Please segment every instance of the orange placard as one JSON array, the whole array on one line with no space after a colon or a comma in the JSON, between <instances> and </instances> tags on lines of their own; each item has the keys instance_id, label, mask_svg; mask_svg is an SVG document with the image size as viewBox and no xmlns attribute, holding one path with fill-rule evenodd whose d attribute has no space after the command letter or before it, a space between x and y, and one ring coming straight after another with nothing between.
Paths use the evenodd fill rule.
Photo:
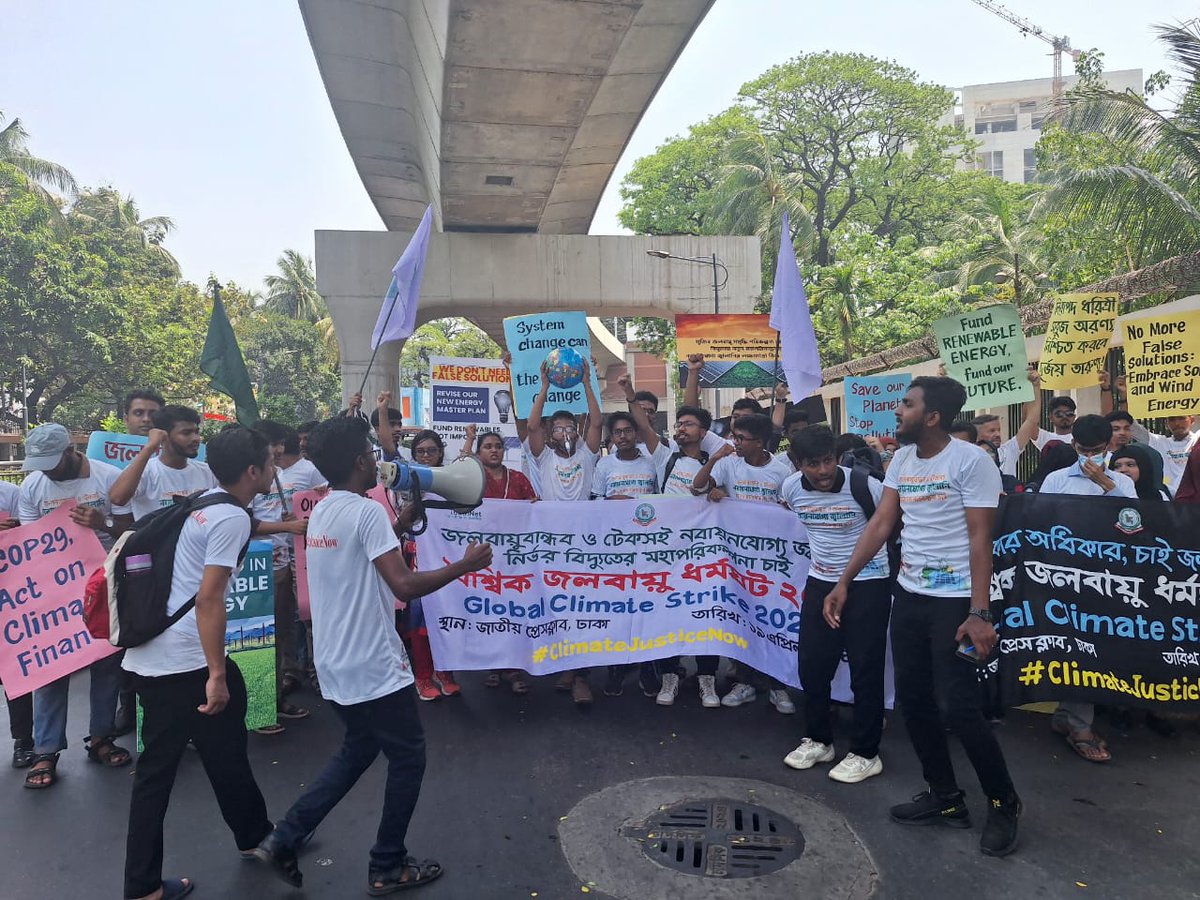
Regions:
<instances>
[{"instance_id":1,"label":"orange placard","mask_svg":"<svg viewBox=\"0 0 1200 900\"><path fill-rule=\"evenodd\" d=\"M782 367L777 364L778 348L776 331L770 327L768 314L682 314L676 316L676 340L678 357L682 365L691 354L703 354L706 366L701 370L699 383L701 388L743 388L772 386L782 378Z\"/></svg>"}]
</instances>

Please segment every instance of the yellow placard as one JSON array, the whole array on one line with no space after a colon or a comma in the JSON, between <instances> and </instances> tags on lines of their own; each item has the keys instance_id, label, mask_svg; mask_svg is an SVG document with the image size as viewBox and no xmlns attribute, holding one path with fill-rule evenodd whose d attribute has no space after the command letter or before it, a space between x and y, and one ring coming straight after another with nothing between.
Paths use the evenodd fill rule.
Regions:
<instances>
[{"instance_id":1,"label":"yellow placard","mask_svg":"<svg viewBox=\"0 0 1200 900\"><path fill-rule=\"evenodd\" d=\"M1148 318L1141 318L1125 323L1125 363L1129 412L1136 417L1149 418L1195 414L1200 406L1200 310Z\"/></svg>"},{"instance_id":2,"label":"yellow placard","mask_svg":"<svg viewBox=\"0 0 1200 900\"><path fill-rule=\"evenodd\" d=\"M1119 295L1115 293L1096 293L1092 294L1067 294L1056 296L1039 363L1043 387L1049 389L1069 389L1095 386L1112 336L1118 313Z\"/></svg>"}]
</instances>

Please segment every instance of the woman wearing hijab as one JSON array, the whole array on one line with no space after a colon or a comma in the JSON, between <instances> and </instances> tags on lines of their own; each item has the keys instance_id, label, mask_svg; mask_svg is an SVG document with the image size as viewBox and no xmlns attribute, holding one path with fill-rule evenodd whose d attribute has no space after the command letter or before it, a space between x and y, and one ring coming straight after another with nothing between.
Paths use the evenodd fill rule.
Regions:
<instances>
[{"instance_id":1,"label":"woman wearing hijab","mask_svg":"<svg viewBox=\"0 0 1200 900\"><path fill-rule=\"evenodd\" d=\"M1142 500L1170 500L1170 496L1163 484L1160 468L1155 466L1152 454L1157 456L1157 452L1144 445L1128 444L1112 453L1109 463L1109 468L1127 475L1134 482L1138 497Z\"/></svg>"}]
</instances>

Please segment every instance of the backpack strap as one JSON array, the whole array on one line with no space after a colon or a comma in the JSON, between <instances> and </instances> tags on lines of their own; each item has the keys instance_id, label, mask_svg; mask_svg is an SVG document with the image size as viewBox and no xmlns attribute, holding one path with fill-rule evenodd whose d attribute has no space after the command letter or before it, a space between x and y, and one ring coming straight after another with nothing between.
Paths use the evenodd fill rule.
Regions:
<instances>
[{"instance_id":1,"label":"backpack strap","mask_svg":"<svg viewBox=\"0 0 1200 900\"><path fill-rule=\"evenodd\" d=\"M685 455L680 451L674 451L670 457L665 467L662 483L659 487L660 491L665 489L672 472L680 458ZM702 466L708 462L709 455L706 451L700 450L699 461Z\"/></svg>"},{"instance_id":2,"label":"backpack strap","mask_svg":"<svg viewBox=\"0 0 1200 900\"><path fill-rule=\"evenodd\" d=\"M186 501L176 501L189 503L190 507L189 513L214 506L228 504L237 506L249 515L248 511L237 498L227 492L221 491L207 496L201 491L189 496ZM193 596L168 617L166 626L163 631L171 627L194 609L198 597L198 593ZM239 552L238 560L239 566L246 554L250 543L248 539Z\"/></svg>"},{"instance_id":3,"label":"backpack strap","mask_svg":"<svg viewBox=\"0 0 1200 900\"><path fill-rule=\"evenodd\" d=\"M875 514L876 505L870 490L869 481L870 477L867 471L859 466L855 466L850 469L849 481L852 497L862 510L868 520Z\"/></svg>"}]
</instances>

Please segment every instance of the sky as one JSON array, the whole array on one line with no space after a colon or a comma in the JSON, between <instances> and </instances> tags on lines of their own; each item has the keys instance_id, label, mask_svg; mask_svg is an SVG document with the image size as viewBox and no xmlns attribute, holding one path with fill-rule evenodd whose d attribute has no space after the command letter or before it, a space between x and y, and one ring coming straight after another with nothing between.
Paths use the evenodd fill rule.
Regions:
<instances>
[{"instance_id":1,"label":"sky","mask_svg":"<svg viewBox=\"0 0 1200 900\"><path fill-rule=\"evenodd\" d=\"M23 121L33 153L66 166L84 186L111 185L134 197L143 216L169 215L178 227L165 244L179 259L185 277L202 284L209 274L256 289L286 247L312 255L314 229L382 229L382 224L357 176L324 92L296 0L125 0L105 4L69 0L0 0L6 30L5 53L0 56L0 113ZM641 121L604 195L591 229L594 234L620 233L618 184L634 160L696 123L732 105L740 85L797 54L825 50L852 51L895 60L928 81L953 86L1051 76L1050 47L967 0L838 0L717 0ZM1195 2L1152 0L1134 4L1112 0L1009 0L1008 7L1053 34L1067 34L1077 49L1101 48L1107 69L1142 68L1145 74L1169 67L1151 25L1178 22L1196 14Z\"/></svg>"}]
</instances>

